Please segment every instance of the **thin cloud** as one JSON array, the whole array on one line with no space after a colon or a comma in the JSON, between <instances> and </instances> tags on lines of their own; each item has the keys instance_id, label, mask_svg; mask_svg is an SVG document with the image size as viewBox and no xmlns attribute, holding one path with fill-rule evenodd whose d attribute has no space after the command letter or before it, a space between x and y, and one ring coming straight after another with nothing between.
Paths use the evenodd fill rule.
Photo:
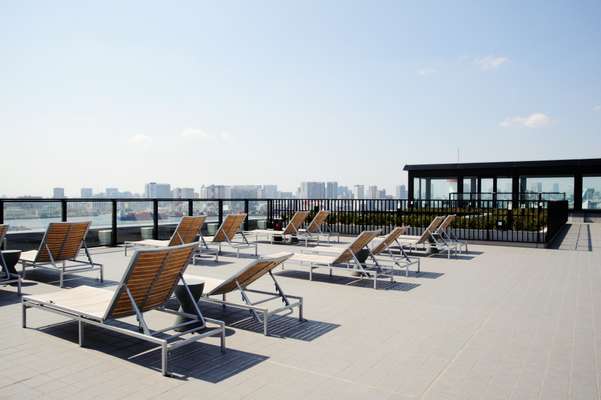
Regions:
<instances>
[{"instance_id":1,"label":"thin cloud","mask_svg":"<svg viewBox=\"0 0 601 400\"><path fill-rule=\"evenodd\" d=\"M429 67L425 67L417 70L417 74L421 76L427 76L435 74L438 71L434 68Z\"/></svg>"},{"instance_id":2,"label":"thin cloud","mask_svg":"<svg viewBox=\"0 0 601 400\"><path fill-rule=\"evenodd\" d=\"M482 70L486 71L495 70L502 66L510 61L508 57L502 56L487 56L485 57L474 59L474 63L479 66Z\"/></svg>"},{"instance_id":3,"label":"thin cloud","mask_svg":"<svg viewBox=\"0 0 601 400\"><path fill-rule=\"evenodd\" d=\"M135 134L129 138L128 142L131 144L139 145L143 145L148 144L152 142L152 138L146 135L142 134Z\"/></svg>"},{"instance_id":4,"label":"thin cloud","mask_svg":"<svg viewBox=\"0 0 601 400\"><path fill-rule=\"evenodd\" d=\"M601 105L597 105L593 107L593 111L597 112L601 112Z\"/></svg>"},{"instance_id":5,"label":"thin cloud","mask_svg":"<svg viewBox=\"0 0 601 400\"><path fill-rule=\"evenodd\" d=\"M549 116L543 113L534 113L527 116L515 116L507 118L499 124L502 127L507 128L516 126L520 126L528 128L540 128L551 124L552 120Z\"/></svg>"}]
</instances>

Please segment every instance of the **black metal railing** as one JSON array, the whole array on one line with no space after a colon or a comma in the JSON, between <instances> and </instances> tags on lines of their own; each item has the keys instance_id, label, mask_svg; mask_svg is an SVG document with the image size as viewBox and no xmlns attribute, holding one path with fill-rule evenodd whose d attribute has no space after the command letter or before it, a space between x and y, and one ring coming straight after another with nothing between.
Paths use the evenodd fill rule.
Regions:
<instances>
[{"instance_id":1,"label":"black metal railing","mask_svg":"<svg viewBox=\"0 0 601 400\"><path fill-rule=\"evenodd\" d=\"M311 219L320 208L332 211L326 223L327 229L344 234L355 235L366 229L381 229L384 234L395 226L404 225L410 226L410 234L420 234L436 215L457 214L452 228L455 235L463 239L544 244L548 242L568 219L567 201L525 200L514 204L509 200L419 200L413 201L394 199L361 200L357 199L155 199L137 198L35 199L25 198L11 199L1 198L0 203L0 222L9 224L8 242L11 248L31 249L36 248L48 223L55 221L93 221L87 239L88 246L108 245L113 247L127 240L138 240L148 238L168 240L182 215L207 215L207 222L203 228L205 234L212 234L228 213L246 212L248 217L244 225L245 230L283 227L297 210L309 210Z\"/></svg>"}]
</instances>

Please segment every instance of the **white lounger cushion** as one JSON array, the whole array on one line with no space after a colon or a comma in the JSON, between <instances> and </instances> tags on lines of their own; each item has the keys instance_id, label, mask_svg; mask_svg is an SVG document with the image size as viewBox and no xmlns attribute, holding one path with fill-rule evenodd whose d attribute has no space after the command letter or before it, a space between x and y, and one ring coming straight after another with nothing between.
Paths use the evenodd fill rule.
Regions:
<instances>
[{"instance_id":1,"label":"white lounger cushion","mask_svg":"<svg viewBox=\"0 0 601 400\"><path fill-rule=\"evenodd\" d=\"M130 243L137 245L142 245L160 247L167 247L169 243L169 240L162 240L147 239L143 240L137 241Z\"/></svg>"},{"instance_id":2,"label":"white lounger cushion","mask_svg":"<svg viewBox=\"0 0 601 400\"><path fill-rule=\"evenodd\" d=\"M31 251L22 252L20 256L20 261L22 260L32 262L35 260L38 252L38 250L29 250Z\"/></svg>"},{"instance_id":3,"label":"white lounger cushion","mask_svg":"<svg viewBox=\"0 0 601 400\"><path fill-rule=\"evenodd\" d=\"M76 315L85 316L99 321L103 320L113 297L115 292L111 290L86 286L81 286L71 289L65 289L51 293L29 296L23 298L38 303L46 304L50 307L54 307L59 308L64 311L71 312Z\"/></svg>"},{"instance_id":4,"label":"white lounger cushion","mask_svg":"<svg viewBox=\"0 0 601 400\"><path fill-rule=\"evenodd\" d=\"M296 253L287 261L293 261L307 263L327 265L331 264L338 258L338 254L330 256L328 255L311 254L301 253Z\"/></svg>"},{"instance_id":5,"label":"white lounger cushion","mask_svg":"<svg viewBox=\"0 0 601 400\"><path fill-rule=\"evenodd\" d=\"M260 229L256 229L258 230L254 230L250 231L244 233L249 234L271 235L283 235L284 230L276 230Z\"/></svg>"}]
</instances>

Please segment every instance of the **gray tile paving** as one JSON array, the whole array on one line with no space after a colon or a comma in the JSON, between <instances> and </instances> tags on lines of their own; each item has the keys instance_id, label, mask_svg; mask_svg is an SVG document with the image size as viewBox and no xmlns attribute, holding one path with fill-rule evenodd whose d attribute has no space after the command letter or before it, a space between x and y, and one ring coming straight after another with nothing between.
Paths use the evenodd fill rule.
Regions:
<instances>
[{"instance_id":1,"label":"gray tile paving","mask_svg":"<svg viewBox=\"0 0 601 400\"><path fill-rule=\"evenodd\" d=\"M317 275L311 283L306 272L289 264L277 275L286 292L304 296L307 322L299 323L293 316L274 323L273 336L263 337L260 325L246 319L228 329L228 353L221 355L216 337L185 347L174 353L171 365L178 378L163 378L157 370L160 356L145 343L89 327L86 348L78 348L75 324L33 309L28 315L31 329L20 328L20 306L13 286L0 289L0 399L98 399L188 399L204 397L216 399L422 399L600 399L601 362L601 256L594 244L591 251L537 249L474 245L470 255L460 259L432 258L422 259L422 274L399 278L397 285L382 284L379 290L370 289L370 282L358 283L347 272ZM218 265L209 259L189 268L188 273L224 278L250 260L225 256ZM120 278L129 258L114 249L95 249L96 259L106 265L107 286ZM56 290L55 277L36 271L24 287L24 293L42 293ZM233 322L246 316L242 313L223 315L219 308L203 307L205 313ZM299 247L260 244L260 253L267 254ZM68 281L68 286L97 283L92 275ZM148 317L155 324L170 322L169 317L157 314ZM601 238L597 226L592 226L590 238ZM264 289L271 289L269 280L256 283Z\"/></svg>"}]
</instances>

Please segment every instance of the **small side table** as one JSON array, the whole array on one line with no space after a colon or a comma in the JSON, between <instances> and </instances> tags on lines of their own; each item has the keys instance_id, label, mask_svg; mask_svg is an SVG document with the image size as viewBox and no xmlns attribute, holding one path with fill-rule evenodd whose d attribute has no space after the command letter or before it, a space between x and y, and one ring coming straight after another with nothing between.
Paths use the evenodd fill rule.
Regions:
<instances>
[{"instance_id":1,"label":"small side table","mask_svg":"<svg viewBox=\"0 0 601 400\"><path fill-rule=\"evenodd\" d=\"M194 304L190 298L184 285L180 281L174 293L181 305L180 311L189 314L195 314L196 312ZM204 289L204 280L188 275L184 278L195 302L197 303L201 297ZM178 316L176 323L177 324L183 323L190 320L190 319L183 316ZM184 331L196 326L196 324L191 324L175 330L180 332Z\"/></svg>"}]
</instances>

